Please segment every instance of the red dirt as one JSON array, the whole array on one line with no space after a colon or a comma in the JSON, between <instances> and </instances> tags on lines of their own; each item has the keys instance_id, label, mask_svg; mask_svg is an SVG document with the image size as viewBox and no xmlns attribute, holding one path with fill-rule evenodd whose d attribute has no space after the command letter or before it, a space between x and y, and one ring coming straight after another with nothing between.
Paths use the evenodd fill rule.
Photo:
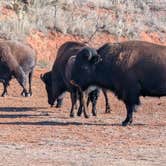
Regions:
<instances>
[{"instance_id":1,"label":"red dirt","mask_svg":"<svg viewBox=\"0 0 166 166\"><path fill-rule=\"evenodd\" d=\"M44 35L43 33L34 31L36 32L31 33L31 35L27 37L27 41L36 51L38 56L38 60L42 60L48 62L54 61L55 57L56 57L56 53L58 49L61 45L67 41L71 41L69 40L76 41L82 41L82 39L78 37L75 37L71 35L65 35L61 33L52 33L54 32L47 34L49 35Z\"/></svg>"},{"instance_id":2,"label":"red dirt","mask_svg":"<svg viewBox=\"0 0 166 166\"><path fill-rule=\"evenodd\" d=\"M2 13L0 19L1 20L3 20L4 18L4 20L8 18L18 17L17 16L16 14L13 10L9 9L5 8L7 7L2 7L1 12Z\"/></svg>"},{"instance_id":3,"label":"red dirt","mask_svg":"<svg viewBox=\"0 0 166 166\"><path fill-rule=\"evenodd\" d=\"M77 41L84 42L88 40L77 36L73 36L68 34L57 33L53 32L48 34L49 35L44 35L43 33L39 32L32 32L30 36L27 37L27 42L32 45L32 46L36 51L38 56L38 60L49 62L53 62L56 56L56 53L58 49L61 45L67 41ZM106 33L102 33L94 36L89 44L94 47L99 47L103 44L107 42L112 42L110 43L117 42L117 39L116 37ZM140 40L148 41L151 42L163 45L166 45L166 38L162 41L161 42L160 38L157 33L152 33L148 34L144 32L143 31L140 35ZM127 40L129 39L125 38L122 37L118 39L118 42Z\"/></svg>"},{"instance_id":4,"label":"red dirt","mask_svg":"<svg viewBox=\"0 0 166 166\"><path fill-rule=\"evenodd\" d=\"M121 124L125 117L125 108L122 102L118 101L111 93L109 94L112 110L112 114L104 114L104 102L102 94L98 102L98 116L87 119L81 117L69 118L70 102L69 94L66 95L63 107L60 109L52 108L51 109L47 103L47 99L43 84L39 78L40 71L36 71L33 86L33 97L25 98L20 96L21 89L17 82L13 80L9 88L9 96L0 99L0 149L1 153L0 157L1 165L23 166L36 165L44 166L49 165L120 165L124 165L128 166L132 165L147 166L157 165L164 166L166 161L166 98L141 98L142 105L140 106L138 111L134 116L134 120L133 125L126 127L122 127ZM2 85L0 89L2 92Z\"/></svg>"}]
</instances>

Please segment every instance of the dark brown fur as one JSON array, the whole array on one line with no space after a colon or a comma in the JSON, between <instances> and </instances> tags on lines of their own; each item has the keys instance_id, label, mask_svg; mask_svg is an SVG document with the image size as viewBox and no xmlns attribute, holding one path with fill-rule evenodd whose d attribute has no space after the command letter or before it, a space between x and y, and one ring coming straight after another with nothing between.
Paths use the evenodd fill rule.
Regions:
<instances>
[{"instance_id":1,"label":"dark brown fur","mask_svg":"<svg viewBox=\"0 0 166 166\"><path fill-rule=\"evenodd\" d=\"M98 50L98 54L101 55L96 58L100 59L99 63L95 64L81 57L77 57L74 67L73 71L77 71L76 73L73 72L73 80L83 89L91 85L96 85L104 88L109 89L115 93L115 95L125 103L127 111L127 116L122 125L126 125L132 122L132 114L136 105L140 105L139 96L165 96L166 94L166 47L147 42L139 41L127 41L129 42L115 43L113 44L109 43L105 44L100 48ZM88 69L88 71L84 71L78 66L86 66ZM81 77L77 74L81 72Z\"/></svg>"},{"instance_id":2,"label":"dark brown fur","mask_svg":"<svg viewBox=\"0 0 166 166\"><path fill-rule=\"evenodd\" d=\"M56 59L52 68L52 70L44 74L45 75L40 78L44 81L46 87L48 99L48 103L51 105L53 105L55 100L63 93L67 91L71 92L72 106L70 115L71 117L74 116L74 111L73 113L74 106L76 102L77 96L77 92L78 92L77 88L71 85L70 83L70 79L71 71L73 66L72 65L73 56L78 55L76 54L87 47L85 44L76 42L66 42L59 48ZM91 97L91 102L94 98L96 104L97 97ZM84 110L84 113L85 117L89 117L88 116ZM80 108L84 107L83 106L82 101L81 104ZM95 115L95 111L93 111L93 115ZM81 111L79 111L80 114L78 114L79 116L81 113ZM94 103L93 107L94 106L93 108L95 108ZM82 100L82 98L79 99ZM108 108L107 111L109 111Z\"/></svg>"}]
</instances>

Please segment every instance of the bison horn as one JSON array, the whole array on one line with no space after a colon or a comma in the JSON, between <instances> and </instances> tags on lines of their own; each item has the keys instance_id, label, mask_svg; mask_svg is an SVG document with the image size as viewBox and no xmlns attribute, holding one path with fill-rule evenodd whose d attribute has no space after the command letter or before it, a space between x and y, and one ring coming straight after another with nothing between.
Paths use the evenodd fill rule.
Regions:
<instances>
[{"instance_id":1,"label":"bison horn","mask_svg":"<svg viewBox=\"0 0 166 166\"><path fill-rule=\"evenodd\" d=\"M86 48L86 49L88 52L88 61L91 61L94 56L95 62L96 65L98 63L103 60L101 58L98 54L93 54L93 50L89 49L91 48Z\"/></svg>"},{"instance_id":2,"label":"bison horn","mask_svg":"<svg viewBox=\"0 0 166 166\"><path fill-rule=\"evenodd\" d=\"M84 49L88 52L88 60L90 61L92 58L93 57L91 49L87 47L87 48Z\"/></svg>"},{"instance_id":3,"label":"bison horn","mask_svg":"<svg viewBox=\"0 0 166 166\"><path fill-rule=\"evenodd\" d=\"M90 61L92 58L92 52L90 50L89 53L88 60Z\"/></svg>"}]
</instances>

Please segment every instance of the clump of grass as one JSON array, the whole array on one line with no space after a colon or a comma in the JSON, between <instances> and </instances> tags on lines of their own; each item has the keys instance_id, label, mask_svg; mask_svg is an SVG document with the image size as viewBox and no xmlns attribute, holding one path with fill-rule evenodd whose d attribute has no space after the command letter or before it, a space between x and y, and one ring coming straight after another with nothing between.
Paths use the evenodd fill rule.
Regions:
<instances>
[{"instance_id":1,"label":"clump of grass","mask_svg":"<svg viewBox=\"0 0 166 166\"><path fill-rule=\"evenodd\" d=\"M18 17L10 18L6 20L0 20L0 33L4 33L9 38L23 38L27 35L33 30L37 30L46 33L51 30L52 31L59 31L63 33L69 33L75 35L79 35L84 37L88 37L92 36L95 31L102 32L107 32L117 37L138 38L140 32L146 29L157 32L161 34L165 33L166 29L166 18L164 17L166 13L164 0L161 0L160 3L156 0L151 1L147 0L134 1L132 0L116 0L118 1L110 0L83 0L85 1L79 0L46 0L48 1L40 0L29 0L29 4L23 3L23 0L13 0L9 1L1 0L0 4L0 8L7 5L10 9L14 10ZM99 11L104 8L105 13ZM103 28L97 29L96 25ZM157 14L162 10L163 14Z\"/></svg>"}]
</instances>

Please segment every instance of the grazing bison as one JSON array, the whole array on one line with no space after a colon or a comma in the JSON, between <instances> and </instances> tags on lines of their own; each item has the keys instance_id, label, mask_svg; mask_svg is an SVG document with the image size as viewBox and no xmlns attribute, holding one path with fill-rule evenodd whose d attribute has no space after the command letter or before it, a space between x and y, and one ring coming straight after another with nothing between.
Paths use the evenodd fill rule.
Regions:
<instances>
[{"instance_id":1,"label":"grazing bison","mask_svg":"<svg viewBox=\"0 0 166 166\"><path fill-rule=\"evenodd\" d=\"M59 48L56 59L52 68L52 70L44 74L43 77L41 74L41 78L45 84L48 98L48 104L53 105L60 95L67 91L71 92L72 107L71 109L70 116L73 117L74 115L74 106L78 97L78 89L74 86L70 84L72 67L73 67L73 63L75 58L75 55L80 54L91 54L91 49L84 44L83 43L73 42L66 42ZM94 93L98 94L98 89L95 89L91 94L90 98L93 104L93 110L96 110L95 109L96 102L97 100L97 96L96 94L94 98ZM80 103L81 105L79 111L78 110L78 115L80 115L83 107L83 103L81 102ZM88 115L84 110L86 109L83 109L85 117L88 117ZM82 97L79 93L79 97L81 101L82 101ZM92 112L95 116L95 111Z\"/></svg>"},{"instance_id":2,"label":"grazing bison","mask_svg":"<svg viewBox=\"0 0 166 166\"><path fill-rule=\"evenodd\" d=\"M4 87L4 89L2 95L3 96L5 96L7 93L7 87L9 84L9 83L13 76L15 77L21 86L22 86L23 90L21 94L24 96L30 96L32 95L32 91L31 87L33 71L36 64L36 55L34 51L29 45L23 44L19 42L10 40L1 40L0 43L0 82L2 82ZM29 91L27 91L26 86L27 77L28 77L29 85Z\"/></svg>"},{"instance_id":3,"label":"grazing bison","mask_svg":"<svg viewBox=\"0 0 166 166\"><path fill-rule=\"evenodd\" d=\"M126 41L128 42L116 43L112 44L108 43L103 45L102 47L98 49L98 54L88 55L81 55L77 56L73 69L72 76L72 83L84 90L91 85L96 85L104 88L109 89L114 92L116 96L124 102L127 110L127 115L126 119L122 123L122 125L125 126L131 123L133 119L132 117L135 106L140 104L139 96L153 96L155 97L166 96L166 47L164 46L153 44L148 42L138 41Z\"/></svg>"}]
</instances>

